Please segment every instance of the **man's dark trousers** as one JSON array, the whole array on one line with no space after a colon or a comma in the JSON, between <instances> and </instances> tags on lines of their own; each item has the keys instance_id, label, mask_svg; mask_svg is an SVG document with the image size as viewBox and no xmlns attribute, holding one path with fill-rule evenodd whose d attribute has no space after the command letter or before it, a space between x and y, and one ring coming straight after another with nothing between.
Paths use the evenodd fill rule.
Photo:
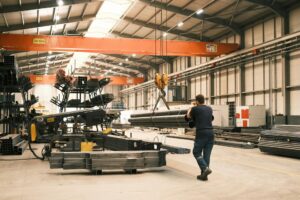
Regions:
<instances>
[{"instance_id":1,"label":"man's dark trousers","mask_svg":"<svg viewBox=\"0 0 300 200\"><path fill-rule=\"evenodd\" d=\"M214 137L213 130L204 130L200 131L197 131L197 135L194 144L193 154L202 172L208 167L209 167L210 162L210 158L212 150L214 143Z\"/></svg>"}]
</instances>

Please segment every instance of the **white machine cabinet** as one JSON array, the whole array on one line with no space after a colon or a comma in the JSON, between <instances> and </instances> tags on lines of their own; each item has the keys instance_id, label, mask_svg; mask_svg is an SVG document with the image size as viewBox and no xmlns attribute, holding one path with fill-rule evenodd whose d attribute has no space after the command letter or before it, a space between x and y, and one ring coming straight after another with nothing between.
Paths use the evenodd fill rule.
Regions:
<instances>
[{"instance_id":1,"label":"white machine cabinet","mask_svg":"<svg viewBox=\"0 0 300 200\"><path fill-rule=\"evenodd\" d=\"M266 111L265 106L236 106L236 112L235 116L236 120L236 127L258 127L265 126L266 124Z\"/></svg>"}]
</instances>

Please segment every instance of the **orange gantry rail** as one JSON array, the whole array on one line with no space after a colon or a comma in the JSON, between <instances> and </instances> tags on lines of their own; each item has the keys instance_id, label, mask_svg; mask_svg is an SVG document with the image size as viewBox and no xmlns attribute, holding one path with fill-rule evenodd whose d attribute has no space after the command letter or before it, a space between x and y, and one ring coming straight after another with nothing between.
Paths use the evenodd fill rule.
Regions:
<instances>
[{"instance_id":1,"label":"orange gantry rail","mask_svg":"<svg viewBox=\"0 0 300 200\"><path fill-rule=\"evenodd\" d=\"M238 44L233 44L209 42L184 41L174 40L163 40L163 43L159 40L141 39L117 38L92 38L77 36L59 36L37 35L6 34L5 34L0 34L0 48L5 50L18 51L42 51L65 52L83 52L107 54L129 54L152 55L179 56L200 56L213 57L232 52L238 50L239 46Z\"/></svg>"}]
</instances>

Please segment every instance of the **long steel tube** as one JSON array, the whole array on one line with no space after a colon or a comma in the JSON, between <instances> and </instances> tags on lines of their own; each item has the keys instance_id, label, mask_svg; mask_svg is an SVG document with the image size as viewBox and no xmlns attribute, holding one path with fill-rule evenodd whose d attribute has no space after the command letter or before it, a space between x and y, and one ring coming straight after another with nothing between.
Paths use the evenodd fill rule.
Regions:
<instances>
[{"instance_id":1,"label":"long steel tube","mask_svg":"<svg viewBox=\"0 0 300 200\"><path fill-rule=\"evenodd\" d=\"M151 112L137 114L133 114L129 120L132 126L148 127L169 128L187 128L188 124L185 120L185 114L187 113L187 109L183 109L181 110L161 111L153 113Z\"/></svg>"}]
</instances>

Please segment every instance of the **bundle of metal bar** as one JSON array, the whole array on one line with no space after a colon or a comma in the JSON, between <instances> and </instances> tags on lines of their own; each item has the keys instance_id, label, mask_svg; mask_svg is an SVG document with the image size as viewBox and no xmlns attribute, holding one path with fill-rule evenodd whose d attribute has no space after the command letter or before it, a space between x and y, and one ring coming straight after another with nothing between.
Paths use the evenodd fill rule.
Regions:
<instances>
[{"instance_id":1,"label":"bundle of metal bar","mask_svg":"<svg viewBox=\"0 0 300 200\"><path fill-rule=\"evenodd\" d=\"M22 141L15 145L14 148L14 154L21 155L22 155L22 153L26 150L28 143L26 140L22 140Z\"/></svg>"},{"instance_id":2,"label":"bundle of metal bar","mask_svg":"<svg viewBox=\"0 0 300 200\"><path fill-rule=\"evenodd\" d=\"M259 149L263 152L285 156L292 157L300 158L300 126L290 126L286 127L276 127L271 130L262 131L261 133L261 137L260 141L258 145Z\"/></svg>"},{"instance_id":3,"label":"bundle of metal bar","mask_svg":"<svg viewBox=\"0 0 300 200\"><path fill-rule=\"evenodd\" d=\"M150 113L152 112L137 114L133 114L129 120L132 126L148 127L169 128L188 128L188 124L185 119L185 114L187 113L187 109L183 110L179 110L163 111L156 112Z\"/></svg>"},{"instance_id":4,"label":"bundle of metal bar","mask_svg":"<svg viewBox=\"0 0 300 200\"><path fill-rule=\"evenodd\" d=\"M176 154L189 154L191 150L187 148L180 147L169 145L164 144L163 146L162 144L162 148L165 149L169 150L168 151L168 152Z\"/></svg>"},{"instance_id":5,"label":"bundle of metal bar","mask_svg":"<svg viewBox=\"0 0 300 200\"><path fill-rule=\"evenodd\" d=\"M19 143L22 141L21 135L17 134L9 134L0 138L1 149L1 153L4 154L15 154L14 147Z\"/></svg>"},{"instance_id":6,"label":"bundle of metal bar","mask_svg":"<svg viewBox=\"0 0 300 200\"><path fill-rule=\"evenodd\" d=\"M161 167L166 165L166 150L161 150L157 151L129 151L107 152L98 152L84 153L80 152L70 153L52 153L49 160L51 169L57 168L70 169L79 169L100 170L131 169L141 169L155 167Z\"/></svg>"}]
</instances>

